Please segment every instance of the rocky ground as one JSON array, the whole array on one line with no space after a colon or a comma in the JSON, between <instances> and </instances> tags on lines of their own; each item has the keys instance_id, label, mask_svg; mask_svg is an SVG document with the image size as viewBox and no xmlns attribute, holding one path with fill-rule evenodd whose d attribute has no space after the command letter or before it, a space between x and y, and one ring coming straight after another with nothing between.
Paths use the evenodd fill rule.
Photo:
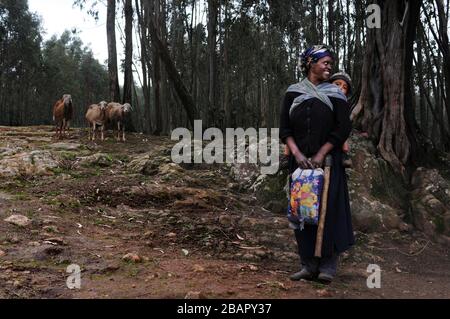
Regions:
<instances>
[{"instance_id":1,"label":"rocky ground","mask_svg":"<svg viewBox=\"0 0 450 319\"><path fill-rule=\"evenodd\" d=\"M399 198L414 201L409 213L404 213L404 203L395 199L379 186L376 173L368 174L370 166L381 167L365 153L368 147L358 142L353 154L357 166L349 172L357 242L354 248L343 256L336 281L327 286L314 282L290 282L288 275L298 270L299 263L294 238L279 202L261 198L261 188L268 194L273 190L264 185L264 178L247 175L235 167L223 165L176 165L170 159L171 141L167 138L130 134L126 143L116 142L111 137L103 142L89 142L84 130L72 130L68 139L54 140L51 127L0 127L0 298L418 298L450 298L450 261L448 247L448 183L439 173L425 175L426 169L419 170L415 177L413 190L407 190ZM81 289L68 289L66 282L70 274L65 271L72 263L81 266ZM378 264L381 269L381 288L367 288L368 264Z\"/></svg>"}]
</instances>

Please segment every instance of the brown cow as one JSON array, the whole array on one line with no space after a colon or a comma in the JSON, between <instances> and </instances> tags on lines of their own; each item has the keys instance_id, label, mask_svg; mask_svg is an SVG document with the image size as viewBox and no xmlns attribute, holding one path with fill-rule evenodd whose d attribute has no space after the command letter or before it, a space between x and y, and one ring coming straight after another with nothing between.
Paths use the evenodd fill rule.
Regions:
<instances>
[{"instance_id":1,"label":"brown cow","mask_svg":"<svg viewBox=\"0 0 450 319\"><path fill-rule=\"evenodd\" d=\"M53 108L53 119L56 125L56 137L61 138L65 135L65 130L69 131L70 122L73 116L73 110L72 99L70 94L64 94L62 98L56 102ZM59 135L58 133L59 130Z\"/></svg>"}]
</instances>

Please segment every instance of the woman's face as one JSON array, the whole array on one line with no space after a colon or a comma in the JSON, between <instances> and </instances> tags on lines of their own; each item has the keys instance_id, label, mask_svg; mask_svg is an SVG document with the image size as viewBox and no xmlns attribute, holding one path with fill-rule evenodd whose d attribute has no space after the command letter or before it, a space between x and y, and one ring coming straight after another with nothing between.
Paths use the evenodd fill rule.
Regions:
<instances>
[{"instance_id":1,"label":"woman's face","mask_svg":"<svg viewBox=\"0 0 450 319\"><path fill-rule=\"evenodd\" d=\"M312 63L309 72L310 76L311 75L316 79L321 82L326 81L330 78L333 60L331 57L327 56L320 59L315 63Z\"/></svg>"}]
</instances>

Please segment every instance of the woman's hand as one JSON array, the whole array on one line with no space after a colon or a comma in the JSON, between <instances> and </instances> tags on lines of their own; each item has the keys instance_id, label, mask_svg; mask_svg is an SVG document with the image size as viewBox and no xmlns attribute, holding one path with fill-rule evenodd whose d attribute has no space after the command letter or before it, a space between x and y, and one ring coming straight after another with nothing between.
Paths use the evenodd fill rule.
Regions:
<instances>
[{"instance_id":1,"label":"woman's hand","mask_svg":"<svg viewBox=\"0 0 450 319\"><path fill-rule=\"evenodd\" d=\"M312 168L312 164L311 163L303 154L298 148L293 137L289 135L286 139L286 144L287 144L292 155L294 156L299 167L303 169Z\"/></svg>"},{"instance_id":2,"label":"woman's hand","mask_svg":"<svg viewBox=\"0 0 450 319\"><path fill-rule=\"evenodd\" d=\"M315 168L319 168L323 165L326 155L330 153L334 146L329 142L328 142L324 144L317 153L311 160L311 162L314 167Z\"/></svg>"},{"instance_id":3,"label":"woman's hand","mask_svg":"<svg viewBox=\"0 0 450 319\"><path fill-rule=\"evenodd\" d=\"M348 153L350 150L349 143L346 141L343 145L342 150L346 153Z\"/></svg>"},{"instance_id":4,"label":"woman's hand","mask_svg":"<svg viewBox=\"0 0 450 319\"><path fill-rule=\"evenodd\" d=\"M300 168L305 169L311 168L312 170L313 166L312 163L299 151L294 154L296 161Z\"/></svg>"},{"instance_id":5,"label":"woman's hand","mask_svg":"<svg viewBox=\"0 0 450 319\"><path fill-rule=\"evenodd\" d=\"M313 168L318 168L322 167L323 161L324 163L325 155L323 153L319 152L316 155L315 154L311 160L311 164L313 165Z\"/></svg>"}]
</instances>

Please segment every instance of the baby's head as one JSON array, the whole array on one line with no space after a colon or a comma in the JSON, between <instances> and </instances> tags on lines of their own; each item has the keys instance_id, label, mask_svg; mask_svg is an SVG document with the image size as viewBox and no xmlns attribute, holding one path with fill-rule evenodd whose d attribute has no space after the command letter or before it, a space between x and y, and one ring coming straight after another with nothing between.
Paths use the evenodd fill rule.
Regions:
<instances>
[{"instance_id":1,"label":"baby's head","mask_svg":"<svg viewBox=\"0 0 450 319\"><path fill-rule=\"evenodd\" d=\"M347 73L343 72L337 72L330 77L329 82L338 86L345 95L347 96L351 95L352 85L350 76Z\"/></svg>"}]
</instances>

